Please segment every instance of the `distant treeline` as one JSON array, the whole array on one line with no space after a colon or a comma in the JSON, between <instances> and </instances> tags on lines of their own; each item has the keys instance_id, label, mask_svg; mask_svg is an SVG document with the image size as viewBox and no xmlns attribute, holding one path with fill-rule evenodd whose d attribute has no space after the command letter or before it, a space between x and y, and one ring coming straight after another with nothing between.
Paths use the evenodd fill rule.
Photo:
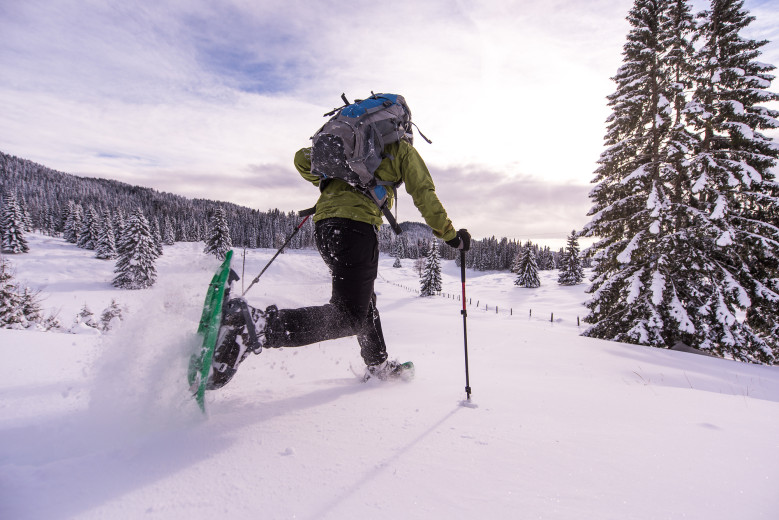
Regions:
<instances>
[{"instance_id":1,"label":"distant treeline","mask_svg":"<svg viewBox=\"0 0 779 520\"><path fill-rule=\"evenodd\" d=\"M75 204L85 212L92 210L101 215L114 215L120 219L139 208L152 225L162 230L172 229L175 241L183 242L204 241L207 237L209 222L217 208L223 208L234 248L279 248L299 224L301 219L296 212L285 212L278 209L263 211L225 202L202 199L190 199L177 195L107 179L83 177L57 171L27 160L0 152L0 194L13 193L27 217L32 228L46 234L58 236L63 233L69 206ZM404 233L397 237L386 224L379 229L380 250L385 253L412 259L423 257L434 237L429 227L417 222L403 222ZM471 252L466 257L467 267L479 270L510 270L522 246L516 240L491 238L473 241ZM308 221L295 236L287 247L292 248L314 248L314 226ZM561 252L535 246L539 269L555 269L559 262ZM441 243L440 252L442 258L451 260L457 257L456 251Z\"/></svg>"}]
</instances>

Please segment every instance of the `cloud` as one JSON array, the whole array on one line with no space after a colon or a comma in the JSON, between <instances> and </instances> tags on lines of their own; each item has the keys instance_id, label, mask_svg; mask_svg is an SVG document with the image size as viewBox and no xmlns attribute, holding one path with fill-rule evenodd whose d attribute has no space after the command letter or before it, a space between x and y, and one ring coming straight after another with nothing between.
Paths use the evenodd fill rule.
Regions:
<instances>
[{"instance_id":1,"label":"cloud","mask_svg":"<svg viewBox=\"0 0 779 520\"><path fill-rule=\"evenodd\" d=\"M432 167L431 171L436 187L436 191L456 227L466 227L476 237L502 236L519 239L561 239L568 235L572 229L580 229L589 219L585 216L591 206L588 196L591 186L586 184L545 182L526 175L508 175L504 172L490 169L486 166L472 166L442 169Z\"/></svg>"},{"instance_id":2,"label":"cloud","mask_svg":"<svg viewBox=\"0 0 779 520\"><path fill-rule=\"evenodd\" d=\"M631 0L515 0L395 2L391 7L369 0L344 3L335 0L270 2L251 0L161 0L154 2L131 0L32 0L0 3L0 100L0 150L72 173L107 177L192 196L223 199L259 208L297 209L317 198L293 171L292 156L323 122L322 113L339 104L341 91L351 98L366 96L371 90L402 93L411 104L415 120L435 144L418 144L456 225L470 227L477 236L527 236L567 234L587 221L589 183L601 152L608 108L604 98L615 89L610 79L621 63ZM751 0L746 5L757 17L756 34L775 36L777 24L769 1ZM765 47L764 61L779 60L777 42Z\"/></svg>"}]
</instances>

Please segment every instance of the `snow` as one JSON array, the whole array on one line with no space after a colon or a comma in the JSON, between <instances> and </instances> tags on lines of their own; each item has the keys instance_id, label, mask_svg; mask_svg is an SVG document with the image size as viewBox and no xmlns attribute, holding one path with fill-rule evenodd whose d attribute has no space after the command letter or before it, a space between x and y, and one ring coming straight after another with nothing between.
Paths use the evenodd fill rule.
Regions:
<instances>
[{"instance_id":1,"label":"snow","mask_svg":"<svg viewBox=\"0 0 779 520\"><path fill-rule=\"evenodd\" d=\"M635 170L620 181L620 184L627 184L633 180L647 176L650 172L647 169L648 164L642 164Z\"/></svg>"},{"instance_id":2,"label":"snow","mask_svg":"<svg viewBox=\"0 0 779 520\"><path fill-rule=\"evenodd\" d=\"M643 238L644 234L643 232L640 232L634 236L625 248L617 257L617 261L622 264L626 264L630 263L632 257L632 253L637 249L639 241Z\"/></svg>"},{"instance_id":3,"label":"snow","mask_svg":"<svg viewBox=\"0 0 779 520\"><path fill-rule=\"evenodd\" d=\"M727 201L725 197L720 193L716 202L715 207L712 211L709 218L713 220L721 220L725 218L727 207ZM723 243L718 245L728 245Z\"/></svg>"},{"instance_id":4,"label":"snow","mask_svg":"<svg viewBox=\"0 0 779 520\"><path fill-rule=\"evenodd\" d=\"M754 133L751 127L747 124L733 121L729 121L724 123L723 122L723 126L734 129L743 139L749 140L754 139Z\"/></svg>"},{"instance_id":5,"label":"snow","mask_svg":"<svg viewBox=\"0 0 779 520\"><path fill-rule=\"evenodd\" d=\"M208 417L203 417L187 393L185 372L206 284L219 261L202 253L203 243L168 246L157 262L158 280L151 290L127 291L111 287L113 265L58 239L30 235L30 254L7 256L16 269L16 279L43 289L45 311L58 307L65 323L86 303L97 312L115 299L129 308L125 322L109 335L97 336L0 329L0 346L6 357L0 368L0 519L204 519L499 518L584 519L777 518L779 466L779 369L581 337L576 323L587 286L556 286L556 272L541 272L542 286L537 289L515 287L512 273L468 273L467 294L474 300L467 317L472 402L465 406L461 303L450 297L419 298L414 291L419 284L410 259L394 270L392 258L382 256L377 297L391 356L416 363L416 379L410 382L360 384L351 369L361 370L357 342L351 338L295 349L270 350L246 360L229 386L207 395ZM327 270L315 251L291 251L280 256L247 296L253 305L311 305L326 302L330 293ZM245 278L251 279L272 256L273 250L248 250ZM442 261L443 291L460 293L459 269L450 261ZM236 251L234 266L241 272L241 251Z\"/></svg>"},{"instance_id":6,"label":"snow","mask_svg":"<svg viewBox=\"0 0 779 520\"><path fill-rule=\"evenodd\" d=\"M729 230L725 230L720 236L717 240L716 244L721 247L726 247L733 244L733 238L731 233Z\"/></svg>"}]
</instances>

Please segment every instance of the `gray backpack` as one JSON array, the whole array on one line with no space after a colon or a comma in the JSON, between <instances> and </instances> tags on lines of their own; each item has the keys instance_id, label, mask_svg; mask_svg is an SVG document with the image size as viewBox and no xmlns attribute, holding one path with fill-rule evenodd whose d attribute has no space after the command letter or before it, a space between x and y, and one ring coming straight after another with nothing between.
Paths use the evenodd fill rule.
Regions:
<instances>
[{"instance_id":1,"label":"gray backpack","mask_svg":"<svg viewBox=\"0 0 779 520\"><path fill-rule=\"evenodd\" d=\"M350 103L342 93L345 105L326 114L332 118L312 136L311 163L311 172L320 177L320 190L324 189L331 179L339 179L346 182L374 201L381 210L394 231L400 235L401 230L387 206L389 198L388 188L394 192L399 184L379 180L374 173L385 156L383 152L385 145L404 139L413 144L411 113L403 97L395 94L372 94L369 98Z\"/></svg>"}]
</instances>

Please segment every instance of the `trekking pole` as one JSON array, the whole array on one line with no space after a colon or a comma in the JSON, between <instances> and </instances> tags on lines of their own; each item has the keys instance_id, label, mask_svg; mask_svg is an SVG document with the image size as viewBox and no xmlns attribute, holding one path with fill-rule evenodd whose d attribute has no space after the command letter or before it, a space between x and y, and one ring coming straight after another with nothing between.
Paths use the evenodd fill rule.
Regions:
<instances>
[{"instance_id":1,"label":"trekking pole","mask_svg":"<svg viewBox=\"0 0 779 520\"><path fill-rule=\"evenodd\" d=\"M260 278L273 262L299 231L314 212L315 211L315 207L310 209L299 212L300 215L305 217L287 238L284 243L256 277L253 280L247 289L242 293L242 297L258 282Z\"/></svg>"},{"instance_id":2,"label":"trekking pole","mask_svg":"<svg viewBox=\"0 0 779 520\"><path fill-rule=\"evenodd\" d=\"M466 290L465 281L466 277L465 273L466 269L466 259L465 250L460 250L461 269L462 297L463 307L461 313L463 317L464 346L465 362L465 372L466 384L465 388L467 396L467 400L470 401L471 395L471 388L469 382L468 350L467 337L467 325L466 320L467 316L466 301Z\"/></svg>"}]
</instances>

